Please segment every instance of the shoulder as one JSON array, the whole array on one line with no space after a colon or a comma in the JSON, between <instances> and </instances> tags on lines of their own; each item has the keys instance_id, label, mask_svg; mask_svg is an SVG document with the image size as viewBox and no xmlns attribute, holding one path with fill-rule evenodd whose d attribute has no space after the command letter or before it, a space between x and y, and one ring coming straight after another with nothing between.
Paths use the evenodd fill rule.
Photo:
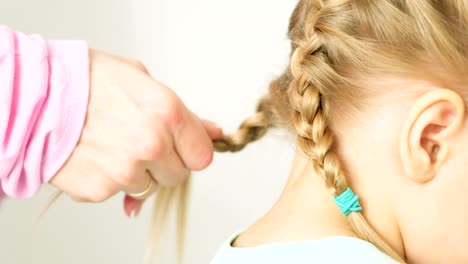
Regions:
<instances>
[{"instance_id":1,"label":"shoulder","mask_svg":"<svg viewBox=\"0 0 468 264\"><path fill-rule=\"evenodd\" d=\"M241 248L232 247L231 242L238 236L236 235L227 240L220 249L210 264L236 264L240 263L245 264L255 263L284 264L288 263L301 264L309 264L313 263L330 264L355 263L363 264L367 263L378 264L395 264L397 262L378 250L375 246L365 241L356 238L348 237L330 237L322 239L287 243L281 243L265 245L255 247Z\"/></svg>"}]
</instances>

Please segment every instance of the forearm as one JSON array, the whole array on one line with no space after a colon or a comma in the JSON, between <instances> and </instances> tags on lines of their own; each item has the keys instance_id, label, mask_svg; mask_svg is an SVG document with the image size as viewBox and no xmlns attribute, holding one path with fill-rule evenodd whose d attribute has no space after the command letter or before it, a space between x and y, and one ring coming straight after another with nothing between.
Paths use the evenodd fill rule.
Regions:
<instances>
[{"instance_id":1,"label":"forearm","mask_svg":"<svg viewBox=\"0 0 468 264\"><path fill-rule=\"evenodd\" d=\"M0 163L0 178L1 186L6 195L14 197L25 198L32 196L40 187L44 183L50 180L66 161L79 140L85 118L89 92L89 78L88 49L86 43L79 41L48 41L39 36L27 36L4 27L0 27Z\"/></svg>"}]
</instances>

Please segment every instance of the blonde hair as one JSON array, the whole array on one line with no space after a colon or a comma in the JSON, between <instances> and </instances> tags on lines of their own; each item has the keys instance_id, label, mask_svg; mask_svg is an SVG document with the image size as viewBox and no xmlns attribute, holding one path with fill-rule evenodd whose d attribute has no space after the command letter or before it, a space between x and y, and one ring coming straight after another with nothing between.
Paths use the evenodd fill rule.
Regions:
<instances>
[{"instance_id":1,"label":"blonde hair","mask_svg":"<svg viewBox=\"0 0 468 264\"><path fill-rule=\"evenodd\" d=\"M261 99L255 114L244 122L236 133L213 142L217 151L240 151L249 143L261 138L270 128L277 127L287 128L297 134L298 145L310 159L334 195L340 195L348 186L345 171L338 157L334 140L335 131L332 121L355 111L362 110L366 98L385 91L383 85L369 87L382 77L389 76L429 80L451 88L466 96L466 91L458 88L467 81L465 72L468 59L468 1L464 0L300 0L293 13L289 25L289 34L292 44L290 65L281 76L270 84L269 93ZM180 202L179 219L184 219L187 187L186 183L176 192L162 187L158 192L150 244L154 245L160 231L170 201ZM405 262L369 224L360 212L353 212L347 218L354 232L361 238L368 241L399 262ZM179 220L179 227L182 231L183 221ZM179 244L184 243L180 234Z\"/></svg>"}]
</instances>

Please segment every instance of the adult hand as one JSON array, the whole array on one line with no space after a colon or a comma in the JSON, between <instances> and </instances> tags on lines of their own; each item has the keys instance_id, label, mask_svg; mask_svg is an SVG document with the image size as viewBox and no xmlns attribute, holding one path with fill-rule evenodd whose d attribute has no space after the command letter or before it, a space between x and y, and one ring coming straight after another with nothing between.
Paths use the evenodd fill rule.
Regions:
<instances>
[{"instance_id":1,"label":"adult hand","mask_svg":"<svg viewBox=\"0 0 468 264\"><path fill-rule=\"evenodd\" d=\"M90 98L85 125L80 140L68 161L52 179L50 183L71 196L74 200L86 202L101 202L121 191L131 194L145 193L137 198L144 199L152 192L146 190L157 185L174 186L183 182L191 170L202 170L212 162L213 154L212 140L221 136L222 130L207 121L202 121L185 107L181 100L168 88L151 78L143 65L137 61L118 57L98 51L90 50Z\"/></svg>"}]
</instances>

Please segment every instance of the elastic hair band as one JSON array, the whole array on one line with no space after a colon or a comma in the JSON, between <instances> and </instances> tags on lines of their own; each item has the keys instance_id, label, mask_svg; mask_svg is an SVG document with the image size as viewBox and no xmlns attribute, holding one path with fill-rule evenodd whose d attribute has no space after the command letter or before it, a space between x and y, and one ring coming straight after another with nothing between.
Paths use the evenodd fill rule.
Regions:
<instances>
[{"instance_id":1,"label":"elastic hair band","mask_svg":"<svg viewBox=\"0 0 468 264\"><path fill-rule=\"evenodd\" d=\"M362 208L359 202L359 197L348 187L343 193L338 196L334 198L335 203L337 204L341 212L346 216L347 216L352 212L358 212L362 211Z\"/></svg>"}]
</instances>

